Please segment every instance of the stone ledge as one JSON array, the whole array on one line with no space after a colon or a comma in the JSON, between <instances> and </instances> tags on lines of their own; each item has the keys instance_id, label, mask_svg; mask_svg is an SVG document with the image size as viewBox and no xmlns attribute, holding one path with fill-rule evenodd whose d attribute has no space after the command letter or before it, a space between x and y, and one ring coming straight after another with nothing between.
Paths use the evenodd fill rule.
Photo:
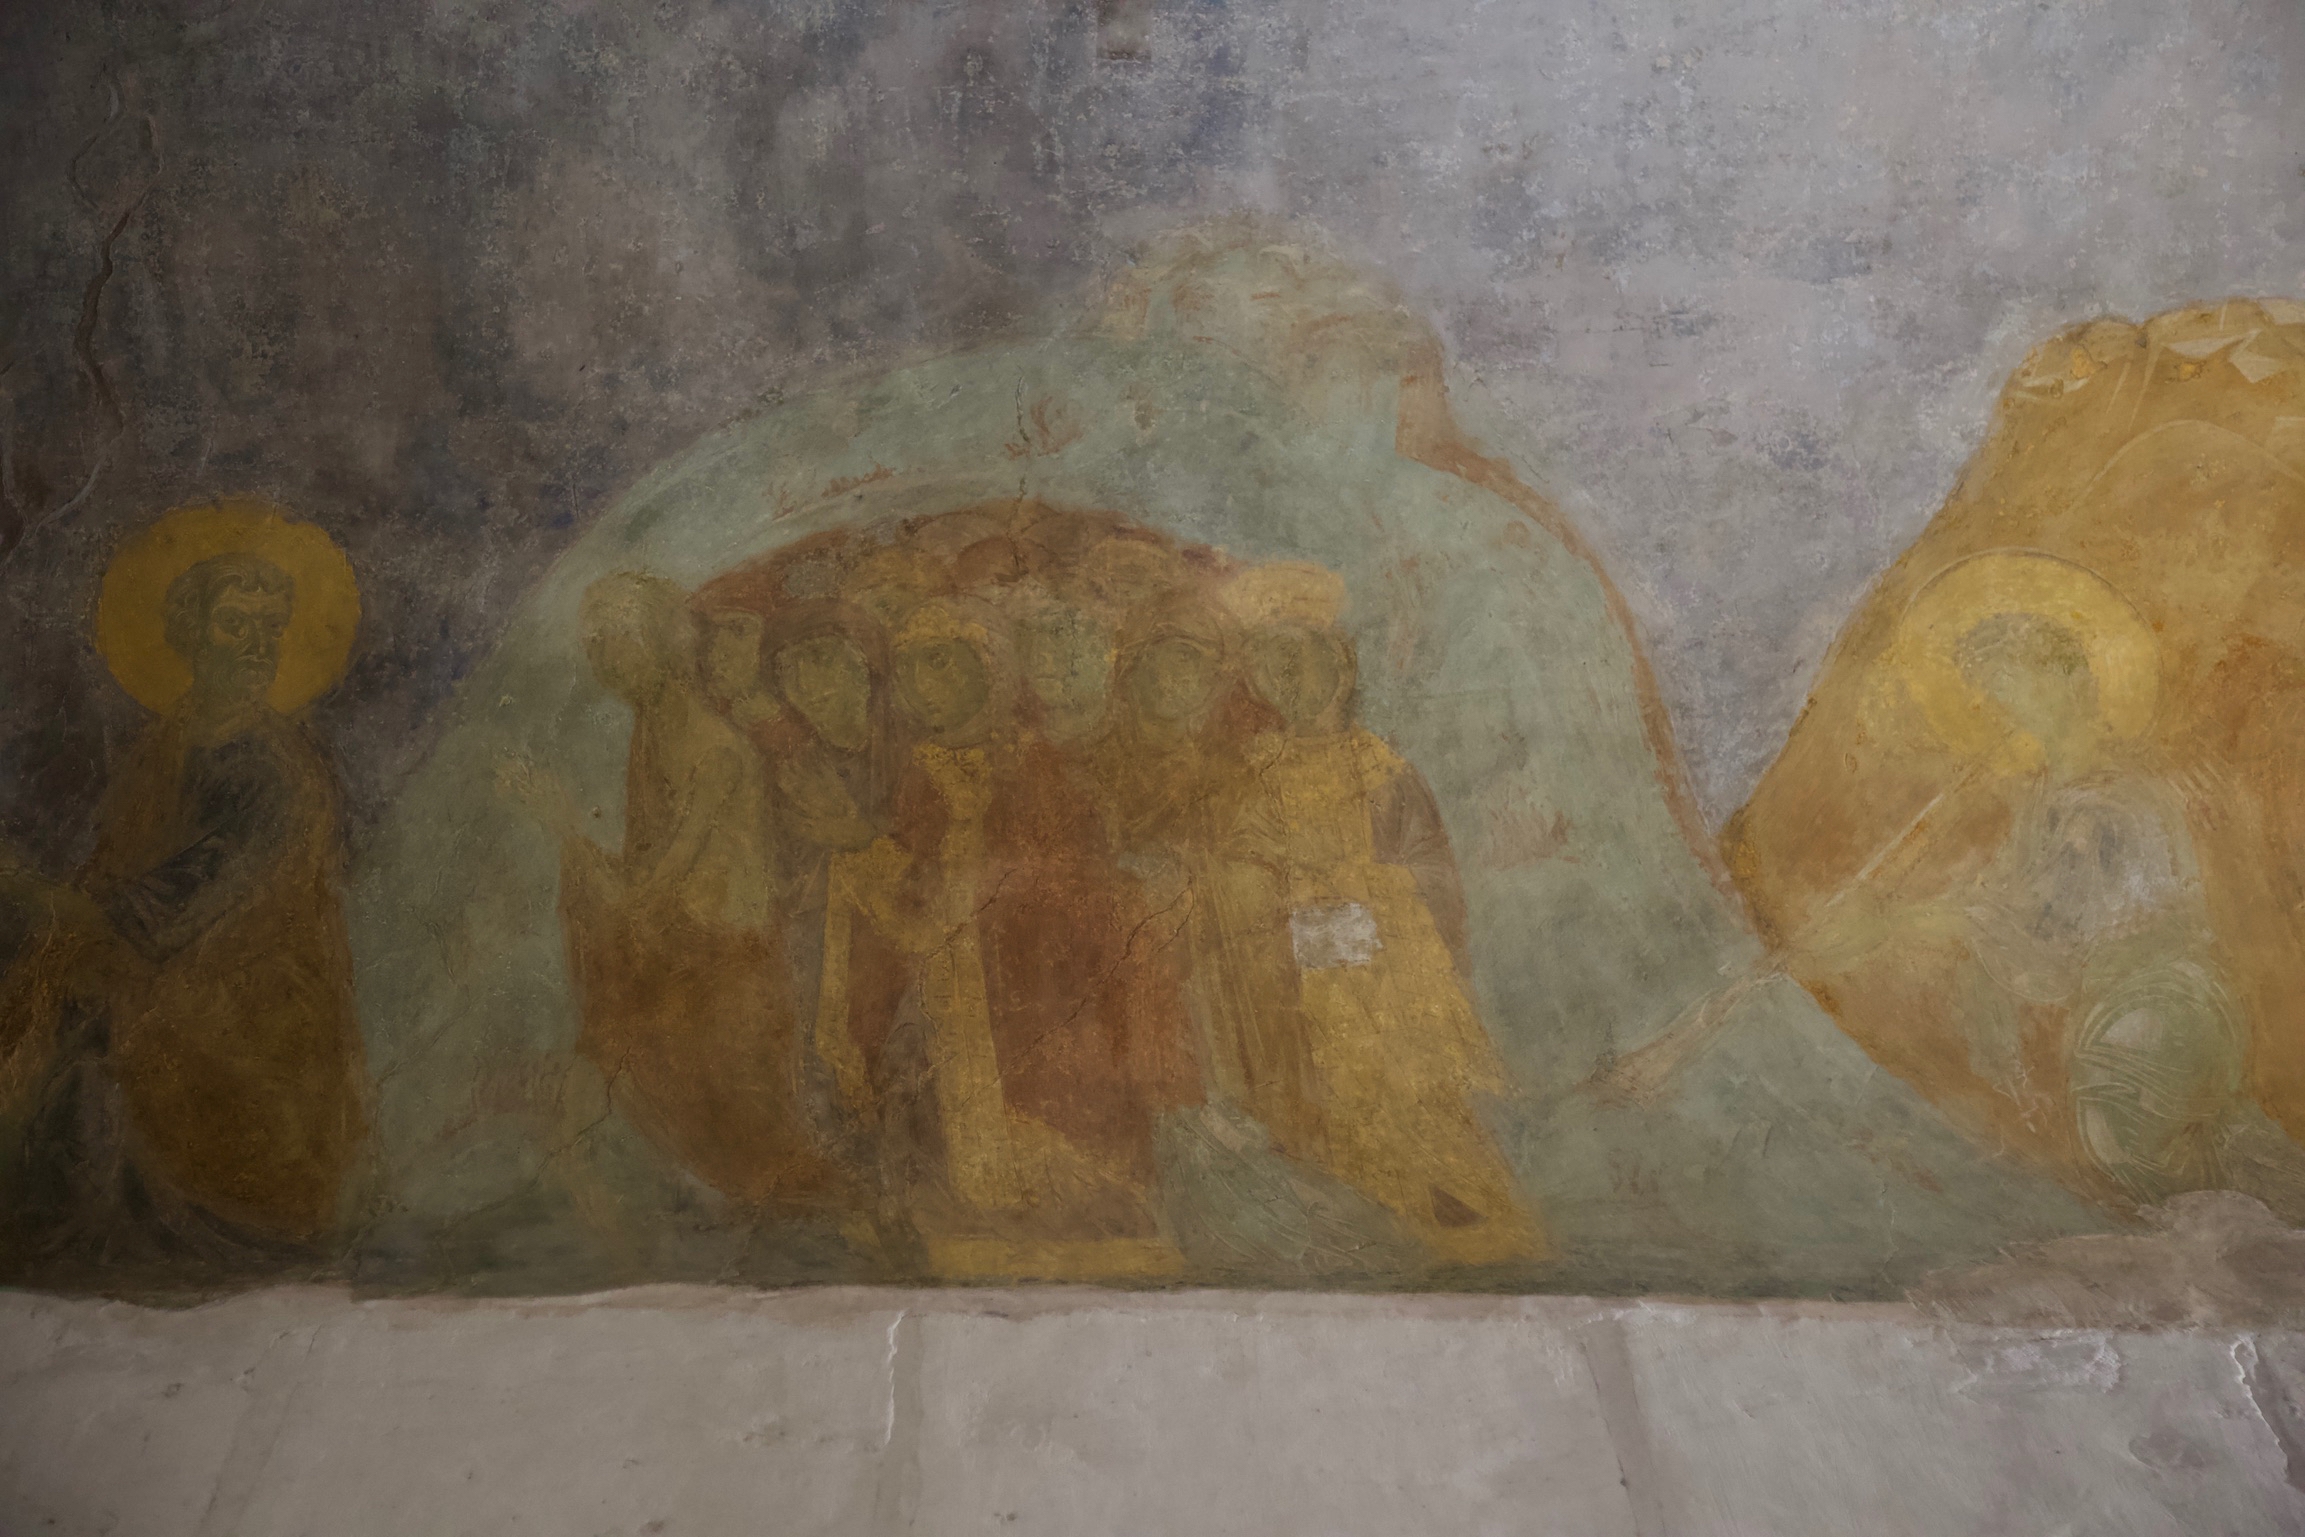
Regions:
<instances>
[{"instance_id":1,"label":"stone ledge","mask_svg":"<svg viewBox=\"0 0 2305 1537\"><path fill-rule=\"evenodd\" d=\"M2022 1329L1942 1321L1903 1305L1293 1294L829 1289L771 1294L657 1286L578 1299L359 1299L323 1288L273 1290L179 1311L21 1293L0 1294L0 1532L172 1537L399 1534L1034 1533L1320 1534L1495 1531L1673 1537L1704 1533L2271 1532L2305 1529L2305 1335L2221 1330L2142 1332Z\"/></svg>"}]
</instances>

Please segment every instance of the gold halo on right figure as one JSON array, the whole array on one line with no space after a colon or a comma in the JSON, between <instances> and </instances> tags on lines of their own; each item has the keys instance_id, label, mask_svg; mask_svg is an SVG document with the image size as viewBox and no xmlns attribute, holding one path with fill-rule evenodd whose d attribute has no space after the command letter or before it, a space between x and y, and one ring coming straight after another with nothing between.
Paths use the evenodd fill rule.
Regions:
<instances>
[{"instance_id":1,"label":"gold halo on right figure","mask_svg":"<svg viewBox=\"0 0 2305 1537\"><path fill-rule=\"evenodd\" d=\"M2085 650L2095 683L2101 720L2113 737L2133 740L2152 726L2160 695L2160 648L2150 625L2117 589L2083 565L2039 550L2008 549L1982 552L1957 561L1930 579L1916 594L1900 622L1889 660L1934 733L1951 748L1973 755L1992 751L2006 734L2005 724L1958 664L1960 646L1979 624L2002 615L2026 614L2047 620L2070 632Z\"/></svg>"}]
</instances>

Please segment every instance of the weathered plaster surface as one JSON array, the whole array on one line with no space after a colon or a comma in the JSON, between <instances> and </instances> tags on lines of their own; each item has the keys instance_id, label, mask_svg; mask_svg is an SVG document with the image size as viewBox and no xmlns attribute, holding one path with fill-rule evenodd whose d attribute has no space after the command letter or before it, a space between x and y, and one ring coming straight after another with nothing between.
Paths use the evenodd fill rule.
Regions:
<instances>
[{"instance_id":1,"label":"weathered plaster surface","mask_svg":"<svg viewBox=\"0 0 2305 1537\"><path fill-rule=\"evenodd\" d=\"M2305 79L2305 10L2290 0L1551 0L1538 4L1275 0L1144 5L1141 57L1100 58L1093 7L1040 4L122 0L106 7L29 1L0 9L0 545L0 822L58 864L86 846L86 808L136 722L85 641L95 579L120 532L190 495L263 489L344 535L371 614L357 670L321 716L368 830L430 747L432 710L493 644L515 600L621 486L702 433L848 368L1032 330L1039 313L1151 230L1239 205L1315 220L1437 318L1528 468L1594 534L1642 620L1707 809L1725 812L1767 760L1850 601L1938 505L2011 365L2055 326L2105 310L2139 316L2208 294L2305 291L2295 103ZM2305 1344L2220 1321L2170 1335L2071 1332L2076 1283L1990 1327L1867 1310L1310 1297L643 1293L584 1303L371 1302L271 1292L181 1313L17 1296L0 1298L0 1531L75 1533L880 1531L2273 1532L2305 1527Z\"/></svg>"},{"instance_id":2,"label":"weathered plaster surface","mask_svg":"<svg viewBox=\"0 0 2305 1537\"><path fill-rule=\"evenodd\" d=\"M0 1299L0 1531L266 1537L275 1534L727 1533L1318 1534L1429 1532L1691 1537L1701 1534L2274 1533L2305 1524L2305 1339L2281 1332L2020 1331L1936 1321L1908 1308L1194 1294L1122 1299L1088 1293L836 1291L756 1295L670 1286L561 1302L353 1301L331 1291L271 1291L180 1313L16 1295Z\"/></svg>"},{"instance_id":3,"label":"weathered plaster surface","mask_svg":"<svg viewBox=\"0 0 2305 1537\"><path fill-rule=\"evenodd\" d=\"M1033 329L1040 312L1154 231L1241 205L1317 222L1440 321L1455 357L1497 396L1504 434L1599 543L1643 622L1706 808L1725 814L1774 752L1827 641L1871 575L1925 523L1983 428L1997 384L2042 334L2103 311L2140 316L2204 296L2301 291L2305 201L2290 108L2305 80L2305 12L2287 0L1719 0L1547 0L1540 4L1162 0L1141 6L1142 56L1100 53L1094 6L1045 3L423 0L42 4L0 15L0 281L11 299L0 347L8 447L0 543L12 543L1 668L6 832L61 854L130 716L85 645L85 604L117 532L188 496L256 487L350 535L372 618L356 673L323 710L363 821L377 815L430 745L429 711L489 648L514 599L617 489L697 435L850 366Z\"/></svg>"}]
</instances>

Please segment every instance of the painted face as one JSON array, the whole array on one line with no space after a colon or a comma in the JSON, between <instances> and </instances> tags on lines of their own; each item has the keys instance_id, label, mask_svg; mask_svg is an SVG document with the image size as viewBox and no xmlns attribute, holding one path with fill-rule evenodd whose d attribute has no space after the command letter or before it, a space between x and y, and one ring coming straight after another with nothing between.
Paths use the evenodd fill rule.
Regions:
<instances>
[{"instance_id":1,"label":"painted face","mask_svg":"<svg viewBox=\"0 0 2305 1537\"><path fill-rule=\"evenodd\" d=\"M652 643L646 614L632 601L620 597L589 603L584 618L584 638L587 655L598 678L609 690L628 700L639 698L662 680L665 668Z\"/></svg>"},{"instance_id":2,"label":"painted face","mask_svg":"<svg viewBox=\"0 0 2305 1537\"><path fill-rule=\"evenodd\" d=\"M749 613L714 616L707 633L702 659L703 680L708 690L722 700L738 700L751 693L759 681L761 620Z\"/></svg>"},{"instance_id":3,"label":"painted face","mask_svg":"<svg viewBox=\"0 0 2305 1537\"><path fill-rule=\"evenodd\" d=\"M1341 639L1331 633L1291 625L1264 630L1252 639L1249 649L1250 680L1258 695L1275 707L1292 726L1310 724L1332 705L1349 681L1349 665Z\"/></svg>"},{"instance_id":4,"label":"painted face","mask_svg":"<svg viewBox=\"0 0 2305 1537\"><path fill-rule=\"evenodd\" d=\"M2064 736L2094 720L2097 710L2095 682L2083 644L2062 626L2026 615L2006 615L1979 624L1963 641L1959 663L1963 675L1979 692L1999 705L2016 728L2043 742Z\"/></svg>"},{"instance_id":5,"label":"painted face","mask_svg":"<svg viewBox=\"0 0 2305 1537\"><path fill-rule=\"evenodd\" d=\"M837 634L805 638L782 648L776 658L779 686L787 700L828 744L845 751L857 751L866 745L870 734L871 675L867 661L858 644Z\"/></svg>"},{"instance_id":6,"label":"painted face","mask_svg":"<svg viewBox=\"0 0 2305 1537\"><path fill-rule=\"evenodd\" d=\"M919 641L905 646L897 654L895 668L899 702L910 716L933 731L948 732L969 724L981 714L990 699L990 681L983 658L965 641L954 637Z\"/></svg>"},{"instance_id":7,"label":"painted face","mask_svg":"<svg viewBox=\"0 0 2305 1537\"><path fill-rule=\"evenodd\" d=\"M1139 652L1130 669L1129 688L1138 708L1153 719L1174 722L1188 721L1210 705L1221 681L1219 656L1212 648L1186 636L1168 636L1154 642Z\"/></svg>"},{"instance_id":8,"label":"painted face","mask_svg":"<svg viewBox=\"0 0 2305 1537\"><path fill-rule=\"evenodd\" d=\"M213 697L238 701L259 699L268 692L277 673L281 640L292 614L292 599L287 595L226 585L212 601L191 663L196 681Z\"/></svg>"},{"instance_id":9,"label":"painted face","mask_svg":"<svg viewBox=\"0 0 2305 1537\"><path fill-rule=\"evenodd\" d=\"M1019 638L1023 671L1027 684L1050 713L1077 718L1101 715L1108 695L1114 650L1109 633L1087 615L1073 609L1062 609L1022 625Z\"/></svg>"}]
</instances>

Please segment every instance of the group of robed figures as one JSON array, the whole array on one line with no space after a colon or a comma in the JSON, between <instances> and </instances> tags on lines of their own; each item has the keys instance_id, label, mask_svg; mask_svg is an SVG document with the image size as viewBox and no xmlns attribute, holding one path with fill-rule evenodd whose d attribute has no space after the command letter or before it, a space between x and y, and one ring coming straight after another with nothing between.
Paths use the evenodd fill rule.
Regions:
<instances>
[{"instance_id":1,"label":"group of robed figures","mask_svg":"<svg viewBox=\"0 0 2305 1537\"><path fill-rule=\"evenodd\" d=\"M1176 1149L1197 1139L1245 1149L1357 1202L1429 1279L1540 1279L1550 1244L1492 1102L1574 1087L1509 1082L1484 1020L1465 900L1442 811L1422 774L1361 720L1358 658L1343 580L1313 564L1241 560L1104 513L1020 500L801 538L690 590L637 570L595 581L576 616L590 670L632 730L614 841L546 764L505 757L497 786L557 838L558 921L581 1058L625 1122L738 1223L832 1229L873 1274L1144 1279L1184 1273ZM1791 978L1980 1153L2049 1179L2116 1219L2198 1189L2237 1189L2305 1218L2305 585L2290 554L2305 531L2304 316L2239 302L2069 331L2035 352L1953 501L1878 584L1842 637L1784 751L1723 834L1724 872L1765 943L1755 963L1626 1042L1583 1087L1596 1099L1666 1112L1684 1071L1772 978ZM76 1282L146 1263L217 1275L329 1262L361 1208L372 1112L342 903L344 847L332 774L301 714L344 670L360 609L350 567L326 534L259 502L180 508L122 546L107 573L95 625L105 662L152 719L110 778L91 854L62 881L0 848L0 1257L9 1275Z\"/></svg>"},{"instance_id":2,"label":"group of robed figures","mask_svg":"<svg viewBox=\"0 0 2305 1537\"><path fill-rule=\"evenodd\" d=\"M1180 1122L1216 1123L1370 1202L1435 1270L1526 1267L1545 1253L1537 1223L1484 1119L1482 1100L1508 1087L1472 1000L1464 899L1439 809L1420 774L1356 718L1357 664L1338 576L1305 563L1243 564L1106 515L1028 505L975 509L801 542L689 592L641 572L608 576L585 593L580 624L595 676L633 712L620 843L605 848L550 774L513 760L503 784L562 834L561 910L586 1055L624 1115L695 1178L760 1216L829 1214L884 1261L944 1275L1156 1276L1181 1270L1162 1150Z\"/></svg>"}]
</instances>

